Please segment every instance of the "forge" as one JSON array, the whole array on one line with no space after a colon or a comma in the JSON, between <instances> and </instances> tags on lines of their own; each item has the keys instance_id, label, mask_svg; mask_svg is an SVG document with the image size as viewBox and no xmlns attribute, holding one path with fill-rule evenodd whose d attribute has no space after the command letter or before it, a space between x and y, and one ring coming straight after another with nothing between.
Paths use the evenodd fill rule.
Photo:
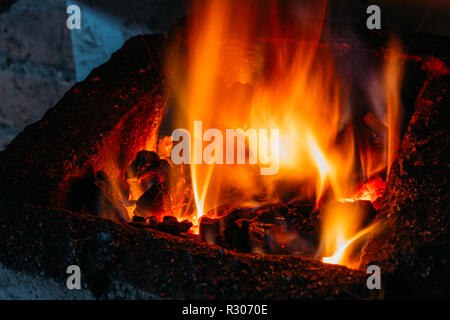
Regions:
<instances>
[{"instance_id":1,"label":"forge","mask_svg":"<svg viewBox=\"0 0 450 320\"><path fill-rule=\"evenodd\" d=\"M407 34L396 40L381 32L359 39L340 33L324 36L323 8L312 6L308 18L299 22L277 20L275 14L268 28L253 30L251 14L242 8L240 19L230 19L232 9L219 5L183 18L167 36L158 34L135 36L83 81L74 85L42 119L26 128L0 154L0 188L2 212L0 219L0 263L13 269L65 283L67 265L79 265L83 273L83 286L97 298L241 299L372 299L418 297L449 297L449 261L448 168L450 80L449 56L441 51L438 37L410 46L401 45L411 40ZM261 144L261 135L252 137L251 130L277 129L278 170L275 174L261 175L259 170L271 164L275 143ZM378 265L382 272L382 289L369 291L366 282L369 265ZM188 132L181 141L194 148L181 148L172 132L180 128ZM220 132L235 129L229 141L241 142L241 149L231 147ZM197 148L202 159L207 149L210 162L194 161ZM199 134L194 122L202 120L205 131ZM178 154L180 161L173 161L174 151ZM430 47L427 52L416 49Z\"/></svg>"}]
</instances>

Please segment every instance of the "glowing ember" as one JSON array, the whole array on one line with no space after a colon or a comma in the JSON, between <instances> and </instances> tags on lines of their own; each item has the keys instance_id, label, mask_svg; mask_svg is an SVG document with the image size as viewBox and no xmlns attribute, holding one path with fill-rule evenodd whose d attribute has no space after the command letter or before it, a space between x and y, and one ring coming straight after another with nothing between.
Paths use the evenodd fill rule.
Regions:
<instances>
[{"instance_id":1,"label":"glowing ember","mask_svg":"<svg viewBox=\"0 0 450 320\"><path fill-rule=\"evenodd\" d=\"M379 205L377 201L381 197L384 192L385 186L385 182L379 177L377 177L361 185L358 189L352 196L347 198L339 199L339 201L344 202L353 202L363 200L369 201L373 204L375 209L379 210Z\"/></svg>"}]
</instances>

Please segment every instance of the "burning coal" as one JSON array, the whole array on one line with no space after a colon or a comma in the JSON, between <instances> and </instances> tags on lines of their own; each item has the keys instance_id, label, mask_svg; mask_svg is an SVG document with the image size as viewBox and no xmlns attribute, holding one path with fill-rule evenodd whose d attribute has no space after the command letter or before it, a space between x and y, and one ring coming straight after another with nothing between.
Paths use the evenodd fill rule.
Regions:
<instances>
[{"instance_id":1,"label":"burning coal","mask_svg":"<svg viewBox=\"0 0 450 320\"><path fill-rule=\"evenodd\" d=\"M261 38L258 33L258 22L252 14L258 2L220 1L214 0L188 18L186 41L170 47L166 75L172 89L174 110L173 127L178 128L171 137L161 137L157 153L143 160L142 173L127 176L129 199L134 214L144 218L157 217L153 225L165 222L191 224L190 232L201 235L205 241L248 252L301 254L354 268L358 268L359 254L367 235L377 227L372 221L384 188L384 180L399 144L401 107L400 96L402 73L399 44L393 44L386 64L373 80L377 90L367 91L373 104L363 118L357 116L350 92L352 86L340 72L323 31L327 1L317 1L304 8L298 20L281 20L274 1L267 27L267 36ZM242 43L252 47L251 61L245 54ZM314 219L314 225L308 228L308 219Z\"/></svg>"}]
</instances>

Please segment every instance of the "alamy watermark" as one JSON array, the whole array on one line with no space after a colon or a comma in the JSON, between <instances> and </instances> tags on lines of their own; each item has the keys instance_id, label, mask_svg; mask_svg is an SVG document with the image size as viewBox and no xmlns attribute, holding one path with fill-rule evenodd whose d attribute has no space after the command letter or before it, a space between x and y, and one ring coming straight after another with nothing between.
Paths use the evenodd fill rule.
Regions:
<instances>
[{"instance_id":1,"label":"alamy watermark","mask_svg":"<svg viewBox=\"0 0 450 320\"><path fill-rule=\"evenodd\" d=\"M370 291L375 289L380 290L381 288L381 268L377 265L369 265L366 272L371 275L367 278L366 283L367 287Z\"/></svg>"},{"instance_id":2,"label":"alamy watermark","mask_svg":"<svg viewBox=\"0 0 450 320\"><path fill-rule=\"evenodd\" d=\"M71 275L67 278L66 285L69 290L71 290L75 289L80 290L81 288L81 270L79 266L77 265L71 265L67 267L66 273Z\"/></svg>"},{"instance_id":3,"label":"alamy watermark","mask_svg":"<svg viewBox=\"0 0 450 320\"><path fill-rule=\"evenodd\" d=\"M225 129L225 146L224 143L224 136L221 130L214 128L210 128L203 132L203 126L202 121L194 121L194 127L193 138L187 129L177 129L172 132L172 142L179 142L173 146L171 154L171 159L174 164L206 164L210 165L215 164L246 164L246 159L248 159L248 164L260 164L260 175L274 175L278 172L279 166L279 156L280 152L279 129L270 129L270 136L268 129L255 129L251 128L244 131L244 129ZM203 149L203 142L208 142L207 146ZM248 149L248 157L245 154Z\"/></svg>"},{"instance_id":4,"label":"alamy watermark","mask_svg":"<svg viewBox=\"0 0 450 320\"><path fill-rule=\"evenodd\" d=\"M381 10L379 6L377 5L371 5L367 7L366 13L371 15L367 18L366 23L366 25L369 30L372 30L377 29L377 30L381 29Z\"/></svg>"},{"instance_id":5,"label":"alamy watermark","mask_svg":"<svg viewBox=\"0 0 450 320\"><path fill-rule=\"evenodd\" d=\"M72 30L77 29L77 30L81 29L81 10L79 6L77 5L71 5L67 7L66 13L69 15L66 21L66 25L69 30Z\"/></svg>"}]
</instances>

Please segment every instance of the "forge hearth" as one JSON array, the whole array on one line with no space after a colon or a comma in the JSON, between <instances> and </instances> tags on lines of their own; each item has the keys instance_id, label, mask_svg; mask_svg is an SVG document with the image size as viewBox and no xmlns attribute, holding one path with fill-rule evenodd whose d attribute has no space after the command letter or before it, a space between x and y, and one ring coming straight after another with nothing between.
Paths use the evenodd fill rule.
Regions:
<instances>
[{"instance_id":1,"label":"forge hearth","mask_svg":"<svg viewBox=\"0 0 450 320\"><path fill-rule=\"evenodd\" d=\"M182 168L174 172L168 162L157 155L159 132L172 90L162 75L164 54L180 35L174 30L168 40L160 35L139 36L131 39L103 65L97 68L82 82L77 84L38 122L26 128L0 155L2 214L0 218L0 261L7 267L65 282L67 265L78 264L84 272L83 285L99 298L124 297L165 298L238 298L277 299L419 297L450 297L448 266L450 259L448 201L448 166L450 81L447 58L410 52L403 55L410 86L406 91L410 105L405 105L413 115L381 197L375 202L332 203L327 205L366 207L368 216L365 226L375 221L383 228L371 234L362 252L360 268L356 270L337 265L325 264L315 259L322 208L316 208L314 201L296 201L266 204L256 207L220 207L221 217L204 216L198 223L198 234L191 234L192 222L170 216L172 198L167 194L169 176L177 176L180 184L190 186L188 169ZM373 292L366 287L366 267L373 263L382 269L383 290ZM372 59L383 60L387 50L367 46L364 51ZM357 55L352 46L344 43L336 45L341 58ZM286 228L295 229L302 241L277 241L289 235ZM129 196L137 181L146 186L135 199ZM364 119L366 125L374 130L379 124L368 114ZM248 44L242 55L254 56L254 44Z\"/></svg>"}]
</instances>

